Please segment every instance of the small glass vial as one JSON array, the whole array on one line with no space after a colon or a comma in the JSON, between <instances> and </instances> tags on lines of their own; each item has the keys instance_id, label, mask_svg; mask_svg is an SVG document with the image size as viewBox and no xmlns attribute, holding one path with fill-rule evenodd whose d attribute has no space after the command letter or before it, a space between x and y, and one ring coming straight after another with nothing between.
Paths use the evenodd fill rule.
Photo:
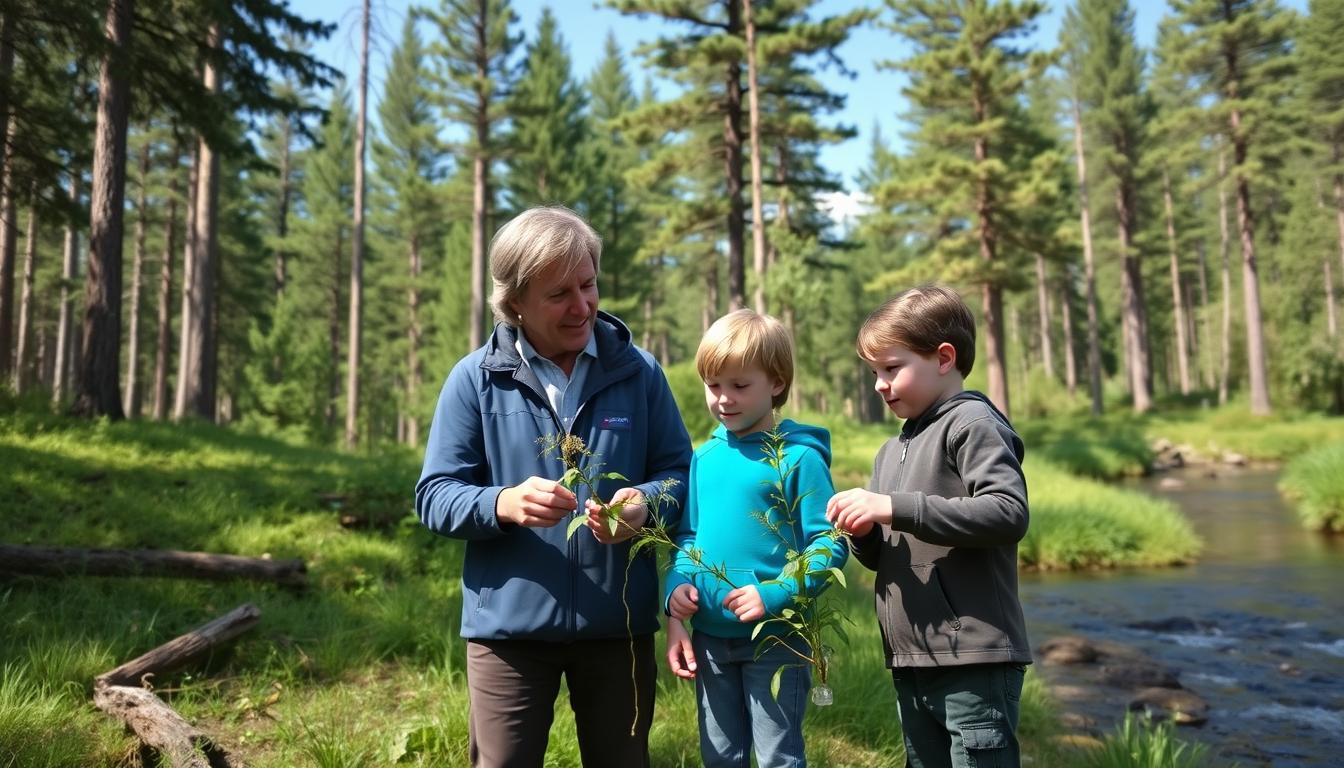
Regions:
<instances>
[{"instance_id":1,"label":"small glass vial","mask_svg":"<svg viewBox=\"0 0 1344 768\"><path fill-rule=\"evenodd\" d=\"M811 702L818 706L829 706L833 704L833 691L827 684L818 684L812 688L810 695Z\"/></svg>"}]
</instances>

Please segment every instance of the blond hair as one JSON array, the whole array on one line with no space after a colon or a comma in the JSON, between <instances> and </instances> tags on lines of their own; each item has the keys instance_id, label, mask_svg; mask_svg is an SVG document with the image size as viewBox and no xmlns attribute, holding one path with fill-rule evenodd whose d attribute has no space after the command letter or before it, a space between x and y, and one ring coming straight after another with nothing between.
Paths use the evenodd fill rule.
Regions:
<instances>
[{"instance_id":1,"label":"blond hair","mask_svg":"<svg viewBox=\"0 0 1344 768\"><path fill-rule=\"evenodd\" d=\"M937 284L927 284L906 290L889 299L871 313L860 328L856 343L858 356L870 361L878 358L886 348L899 344L918 354L927 356L934 354L942 343L950 343L956 351L956 367L963 377L969 376L975 360L975 320L961 296L953 289Z\"/></svg>"},{"instance_id":2,"label":"blond hair","mask_svg":"<svg viewBox=\"0 0 1344 768\"><path fill-rule=\"evenodd\" d=\"M562 206L543 206L525 210L500 228L492 240L489 252L489 265L493 286L490 302L495 317L506 324L518 326L518 317L509 305L521 297L531 280L557 263L565 266L564 280L571 276L585 258L590 259L595 272L600 271L601 239L589 224L577 213Z\"/></svg>"},{"instance_id":3,"label":"blond hair","mask_svg":"<svg viewBox=\"0 0 1344 768\"><path fill-rule=\"evenodd\" d=\"M771 399L773 407L778 408L787 401L794 374L793 346L789 333L780 321L769 315L759 314L749 309L740 309L717 319L705 333L697 349L695 360L697 371L703 380L718 376L727 367L759 367L770 377L784 383L782 390Z\"/></svg>"}]
</instances>

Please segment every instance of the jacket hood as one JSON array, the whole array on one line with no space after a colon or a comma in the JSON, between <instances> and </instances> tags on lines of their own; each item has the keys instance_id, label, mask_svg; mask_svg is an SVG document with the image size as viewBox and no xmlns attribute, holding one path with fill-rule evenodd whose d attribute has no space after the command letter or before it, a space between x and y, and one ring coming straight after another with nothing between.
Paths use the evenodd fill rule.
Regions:
<instances>
[{"instance_id":1,"label":"jacket hood","mask_svg":"<svg viewBox=\"0 0 1344 768\"><path fill-rule=\"evenodd\" d=\"M593 331L596 343L598 361L605 369L624 361L621 355L632 347L632 333L622 320L611 314L597 310ZM522 361L516 347L519 329L499 321L485 345L485 355L481 366L490 369L510 369L518 367Z\"/></svg>"},{"instance_id":2,"label":"jacket hood","mask_svg":"<svg viewBox=\"0 0 1344 768\"><path fill-rule=\"evenodd\" d=\"M906 439L910 439L959 407L962 403L973 402L982 403L1001 422L1012 431L1012 426L1006 415L1001 412L989 398L982 393L972 390L963 390L937 403L918 417L905 421L901 433ZM1013 435L1015 451L1020 461L1024 454L1024 444L1014 431Z\"/></svg>"},{"instance_id":3,"label":"jacket hood","mask_svg":"<svg viewBox=\"0 0 1344 768\"><path fill-rule=\"evenodd\" d=\"M824 428L816 426L798 423L785 418L777 424L776 428L785 438L786 445L800 445L812 448L818 452L829 468L832 456L829 431ZM739 438L720 423L711 435L711 440L721 440L729 444L759 443L763 445L770 433L766 431L755 432Z\"/></svg>"}]
</instances>

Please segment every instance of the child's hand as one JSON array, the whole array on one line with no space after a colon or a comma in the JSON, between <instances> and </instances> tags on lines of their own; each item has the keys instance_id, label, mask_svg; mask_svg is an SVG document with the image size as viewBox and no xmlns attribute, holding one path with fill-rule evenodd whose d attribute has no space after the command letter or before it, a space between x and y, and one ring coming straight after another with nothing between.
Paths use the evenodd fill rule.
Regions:
<instances>
[{"instance_id":1,"label":"child's hand","mask_svg":"<svg viewBox=\"0 0 1344 768\"><path fill-rule=\"evenodd\" d=\"M758 590L754 584L731 590L724 600L723 605L735 614L740 622L752 622L763 618L765 614L764 606Z\"/></svg>"},{"instance_id":2,"label":"child's hand","mask_svg":"<svg viewBox=\"0 0 1344 768\"><path fill-rule=\"evenodd\" d=\"M676 620L668 622L667 633L667 647L666 658L670 671L677 677L685 679L695 679L697 665L693 649L688 632L680 620Z\"/></svg>"},{"instance_id":3,"label":"child's hand","mask_svg":"<svg viewBox=\"0 0 1344 768\"><path fill-rule=\"evenodd\" d=\"M858 487L834 494L828 502L826 509L826 518L838 529L854 536L863 536L870 532L874 525L890 525L892 518L892 504L890 495L874 493Z\"/></svg>"},{"instance_id":4,"label":"child's hand","mask_svg":"<svg viewBox=\"0 0 1344 768\"><path fill-rule=\"evenodd\" d=\"M585 510L588 516L586 524L598 541L607 544L619 543L633 537L648 519L648 509L642 493L634 488L622 488L614 493L610 501L610 506L624 502L619 508L619 515L626 525L619 525L614 536L610 532L599 505L590 498L585 503Z\"/></svg>"},{"instance_id":5,"label":"child's hand","mask_svg":"<svg viewBox=\"0 0 1344 768\"><path fill-rule=\"evenodd\" d=\"M698 591L689 584L682 584L675 588L669 598L669 614L679 622L689 618L698 611Z\"/></svg>"}]
</instances>

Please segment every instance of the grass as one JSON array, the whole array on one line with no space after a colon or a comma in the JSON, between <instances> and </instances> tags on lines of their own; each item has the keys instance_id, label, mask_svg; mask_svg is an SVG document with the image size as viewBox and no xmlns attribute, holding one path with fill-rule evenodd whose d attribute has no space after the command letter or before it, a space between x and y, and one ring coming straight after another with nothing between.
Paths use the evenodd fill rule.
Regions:
<instances>
[{"instance_id":1,"label":"grass","mask_svg":"<svg viewBox=\"0 0 1344 768\"><path fill-rule=\"evenodd\" d=\"M302 558L309 564L311 587L299 593L259 584L137 578L9 578L0 585L0 767L134 765L135 741L89 704L92 677L246 601L262 608L261 624L197 668L153 684L172 706L252 766L465 765L467 731L464 645L457 635L461 546L425 531L411 513L410 490L420 467L417 454L388 446L367 454L346 454L204 425L80 422L25 408L0 412L0 506L6 513L6 542L71 546L172 548ZM854 569L849 589L835 593L853 621L852 643L838 652L834 670L835 706L810 709L806 725L810 764L824 767L898 765L903 756L895 702L871 608L872 575ZM693 686L661 675L651 749L657 766L698 765ZM1060 750L1052 703L1034 672L1027 676L1020 732L1025 751L1040 765L1076 766L1083 753ZM1046 540L1054 485L1072 494L1057 501L1058 514L1085 517L1091 508L1073 500L1099 498L1100 485L1036 461L1028 464L1036 523ZM890 427L834 423L837 483L860 482ZM579 766L572 714L563 695L557 701L547 765ZM381 525L355 530L340 526L341 513L356 513ZM1111 503L1122 508L1128 498L1117 490Z\"/></svg>"},{"instance_id":2,"label":"grass","mask_svg":"<svg viewBox=\"0 0 1344 768\"><path fill-rule=\"evenodd\" d=\"M1325 444L1297 456L1286 465L1279 482L1280 491L1296 504L1296 508L1304 525L1313 530L1344 532L1344 440Z\"/></svg>"},{"instance_id":3,"label":"grass","mask_svg":"<svg viewBox=\"0 0 1344 768\"><path fill-rule=\"evenodd\" d=\"M1117 728L1115 735L1106 741L1103 746L1088 755L1084 764L1088 768L1208 768L1211 764L1206 744L1187 743L1175 737L1173 726L1167 722L1152 724L1131 713Z\"/></svg>"},{"instance_id":4,"label":"grass","mask_svg":"<svg viewBox=\"0 0 1344 768\"><path fill-rule=\"evenodd\" d=\"M1236 402L1223 407L1163 411L1143 418L1144 434L1150 439L1165 438L1176 444L1187 444L1204 455L1214 458L1230 453L1237 453L1251 461L1266 462L1283 462L1324 443L1344 439L1344 418L1316 413L1305 413L1279 408L1272 416L1252 416L1244 403Z\"/></svg>"}]
</instances>

